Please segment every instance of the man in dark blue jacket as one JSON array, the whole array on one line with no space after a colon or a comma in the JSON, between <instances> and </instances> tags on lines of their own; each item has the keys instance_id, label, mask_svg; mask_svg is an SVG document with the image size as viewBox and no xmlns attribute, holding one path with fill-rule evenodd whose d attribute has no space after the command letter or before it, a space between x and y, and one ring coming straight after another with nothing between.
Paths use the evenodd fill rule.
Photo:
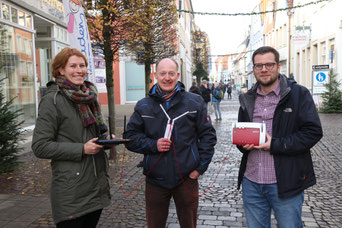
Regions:
<instances>
[{"instance_id":1,"label":"man in dark blue jacket","mask_svg":"<svg viewBox=\"0 0 342 228\"><path fill-rule=\"evenodd\" d=\"M147 224L148 228L156 228L165 227L168 214L168 210L171 196L174 200L180 225L187 228L196 227L198 202L198 183L197 178L206 171L214 153L214 147L216 143L216 133L208 116L206 106L201 96L193 93L186 92L182 83L178 81L180 75L178 71L178 64L174 60L166 58L157 63L155 76L157 83L150 89L149 96L139 101L136 106L127 126L125 137L132 140L126 147L132 151L144 154L143 167L144 173L147 177L145 193Z\"/></svg>"},{"instance_id":2,"label":"man in dark blue jacket","mask_svg":"<svg viewBox=\"0 0 342 228\"><path fill-rule=\"evenodd\" d=\"M267 136L266 143L258 146L248 144L238 147L243 154L239 172L238 187L242 184L242 193L247 223L248 227L271 227L271 210L273 210L279 228L288 227L298 228L302 227L301 215L305 189L315 184L316 182L310 150L321 138L323 134L319 117L310 92L304 87L280 74L279 53L271 47L264 46L254 52L252 57L254 74L257 82L247 93L240 95L239 122L262 122L266 123Z\"/></svg>"}]
</instances>

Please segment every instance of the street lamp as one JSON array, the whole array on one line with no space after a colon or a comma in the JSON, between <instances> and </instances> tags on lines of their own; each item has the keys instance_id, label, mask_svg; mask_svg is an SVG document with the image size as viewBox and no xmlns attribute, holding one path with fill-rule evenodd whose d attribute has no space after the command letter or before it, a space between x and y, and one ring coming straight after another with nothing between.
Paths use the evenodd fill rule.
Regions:
<instances>
[{"instance_id":1,"label":"street lamp","mask_svg":"<svg viewBox=\"0 0 342 228\"><path fill-rule=\"evenodd\" d=\"M201 57L200 59L201 54L201 50L202 50L204 45L204 41L199 37L195 42L196 54L196 60L197 64L200 63Z\"/></svg>"},{"instance_id":2,"label":"street lamp","mask_svg":"<svg viewBox=\"0 0 342 228\"><path fill-rule=\"evenodd\" d=\"M289 8L287 13L288 17L288 31L289 29L288 38L288 75L290 75L291 71L291 18L293 14L293 0L287 0L288 6Z\"/></svg>"}]
</instances>

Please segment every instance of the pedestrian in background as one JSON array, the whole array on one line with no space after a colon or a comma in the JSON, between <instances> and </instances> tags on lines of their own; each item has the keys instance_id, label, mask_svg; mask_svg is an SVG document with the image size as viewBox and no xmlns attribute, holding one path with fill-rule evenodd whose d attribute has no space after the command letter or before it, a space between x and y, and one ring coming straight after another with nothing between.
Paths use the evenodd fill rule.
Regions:
<instances>
[{"instance_id":1,"label":"pedestrian in background","mask_svg":"<svg viewBox=\"0 0 342 228\"><path fill-rule=\"evenodd\" d=\"M201 94L201 95L203 99L206 104L207 110L208 112L208 101L209 103L211 98L210 95L211 93L206 80L202 80L200 88Z\"/></svg>"},{"instance_id":2,"label":"pedestrian in background","mask_svg":"<svg viewBox=\"0 0 342 228\"><path fill-rule=\"evenodd\" d=\"M197 86L197 84L194 80L192 83L192 85L189 90L189 92L195 93L196 94L201 95L201 91L200 90Z\"/></svg>"},{"instance_id":3,"label":"pedestrian in background","mask_svg":"<svg viewBox=\"0 0 342 228\"><path fill-rule=\"evenodd\" d=\"M310 149L322 138L322 128L316 108L309 90L290 79L280 73L279 54L274 48L265 46L258 49L254 52L252 57L254 74L257 82L247 93L239 95L240 105L238 122L253 122L266 123L267 137L266 143L258 146L252 145L237 146L243 155L240 167L238 182L238 186L242 185L242 193L245 213L248 227L256 228L260 227L271 227L271 210L273 210L279 228L289 227L298 228L302 227L302 206L304 198L304 190L316 183Z\"/></svg>"},{"instance_id":4,"label":"pedestrian in background","mask_svg":"<svg viewBox=\"0 0 342 228\"><path fill-rule=\"evenodd\" d=\"M207 114L205 104L202 98L192 93L186 92L182 83L178 81L180 75L178 71L178 64L174 60L166 58L157 63L155 77L157 82L151 89L148 97L144 98L138 102L128 123L125 138L132 140L125 146L132 151L144 154L143 173L147 175L145 192L147 227L152 228L158 228L165 227L168 215L168 211L171 197L173 197L179 222L182 228L189 228L196 227L198 202L198 188L198 177L206 171L214 153L214 147L216 143L216 133Z\"/></svg>"},{"instance_id":5,"label":"pedestrian in background","mask_svg":"<svg viewBox=\"0 0 342 228\"><path fill-rule=\"evenodd\" d=\"M97 97L97 90L94 84L85 80L87 76L87 59L81 52L73 48L65 48L52 60L52 74L55 79L47 84L47 93L43 96L39 106L38 115L32 139L32 150L37 157L51 160L52 173L51 194L50 192L53 218L58 228L71 227L84 227L95 228L98 222L103 208L111 204L108 177L108 159L102 145L95 144L98 137L106 132L107 130Z\"/></svg>"},{"instance_id":6,"label":"pedestrian in background","mask_svg":"<svg viewBox=\"0 0 342 228\"><path fill-rule=\"evenodd\" d=\"M225 83L221 82L220 85L220 87L223 93L223 97L222 100L224 100L224 98L226 91L227 88Z\"/></svg>"},{"instance_id":7,"label":"pedestrian in background","mask_svg":"<svg viewBox=\"0 0 342 228\"><path fill-rule=\"evenodd\" d=\"M231 92L232 94L232 86L229 84L227 87L227 89L228 99L232 99Z\"/></svg>"},{"instance_id":8,"label":"pedestrian in background","mask_svg":"<svg viewBox=\"0 0 342 228\"><path fill-rule=\"evenodd\" d=\"M221 90L220 84L216 82L213 87L212 94L212 101L214 108L216 120L222 120L222 117L220 108L220 104L222 97L222 95L219 95L223 93Z\"/></svg>"}]
</instances>

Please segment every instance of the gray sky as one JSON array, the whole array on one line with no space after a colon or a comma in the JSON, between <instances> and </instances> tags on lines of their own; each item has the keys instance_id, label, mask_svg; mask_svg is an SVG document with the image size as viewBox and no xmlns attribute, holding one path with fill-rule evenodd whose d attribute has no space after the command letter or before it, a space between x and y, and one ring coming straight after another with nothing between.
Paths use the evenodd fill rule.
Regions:
<instances>
[{"instance_id":1,"label":"gray sky","mask_svg":"<svg viewBox=\"0 0 342 228\"><path fill-rule=\"evenodd\" d=\"M195 14L195 23L200 27L201 31L205 31L209 37L211 48L211 54L214 55L218 54L220 55L224 54L235 53L237 46L243 42L245 33L250 22L250 16L222 16L200 15ZM192 0L193 9L196 12L230 13L250 13L260 1L260 0L197 0Z\"/></svg>"}]
</instances>

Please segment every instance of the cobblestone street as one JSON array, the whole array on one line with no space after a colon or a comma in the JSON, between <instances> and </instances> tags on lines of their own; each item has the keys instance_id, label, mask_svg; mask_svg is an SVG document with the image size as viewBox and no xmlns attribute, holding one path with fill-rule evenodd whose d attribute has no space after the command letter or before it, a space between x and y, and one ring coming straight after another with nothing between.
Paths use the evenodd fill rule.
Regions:
<instances>
[{"instance_id":1,"label":"cobblestone street","mask_svg":"<svg viewBox=\"0 0 342 228\"><path fill-rule=\"evenodd\" d=\"M210 114L217 132L218 141L215 154L207 172L200 179L200 194L204 194L199 198L198 219L198 227L213 227L217 228L224 227L246 227L243 208L241 192L237 190L237 176L241 154L236 148L231 146L230 131L231 123L237 120L237 112L239 107L237 96L233 96L233 100L225 100L221 102L222 120L216 122L213 112ZM342 161L342 143L341 139L342 115L326 114L320 114L324 132L324 138L312 149L315 171L317 178L317 184L306 191L303 212L304 227L308 228L321 227L342 227L342 189L341 185ZM141 168L136 167L141 160L142 156L125 150L125 157L121 151L116 163L111 162L111 181L112 205L103 211L98 227L146 227L144 193L144 178ZM54 227L49 206L47 206L41 214L31 223L22 227ZM170 207L167 227L172 228L179 227L175 208L173 202ZM11 225L16 218L6 220L5 216L0 216L0 227L21 227ZM33 197L48 202L46 195L32 192L27 197ZM5 194L0 194L0 199L7 197L21 197L19 193L6 192ZM123 187L120 189L120 172L123 157L124 159L124 168L121 182ZM0 215L6 210L5 206L6 200L1 200L0 205ZM275 219L272 219L272 227L276 227ZM19 204L14 210L21 210Z\"/></svg>"}]
</instances>

